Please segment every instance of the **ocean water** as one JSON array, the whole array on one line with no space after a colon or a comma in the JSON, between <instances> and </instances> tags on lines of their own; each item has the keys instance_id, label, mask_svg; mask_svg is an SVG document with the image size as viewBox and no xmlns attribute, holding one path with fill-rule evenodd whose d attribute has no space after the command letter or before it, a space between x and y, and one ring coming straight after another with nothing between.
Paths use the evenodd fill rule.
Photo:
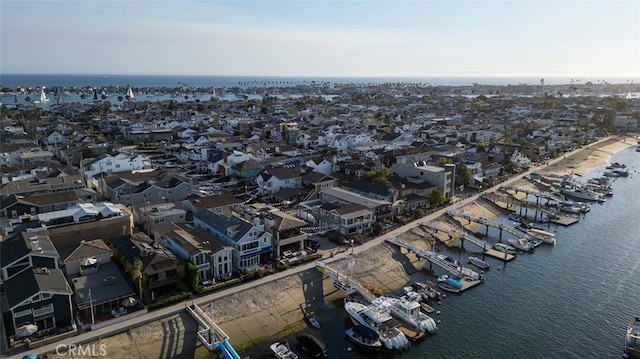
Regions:
<instances>
[{"instance_id":1,"label":"ocean water","mask_svg":"<svg viewBox=\"0 0 640 359\"><path fill-rule=\"evenodd\" d=\"M470 86L475 83L486 85L516 85L520 84L539 85L541 77L479 76L475 77L463 76L458 77L448 76L414 77L304 77L282 76L189 76L167 75L92 75L70 74L0 74L0 86L9 88L24 87L39 87L44 86L48 88L61 87L96 87L121 86L146 87L214 87L218 88L229 87L262 87L308 85L314 82L319 85L326 82L333 84L360 84L401 83L424 84L446 86ZM625 84L631 81L640 82L640 78L609 78L596 77L592 79L582 78L582 84L591 81L595 84L602 80L612 84ZM543 77L546 85L570 84L572 77Z\"/></svg>"},{"instance_id":2,"label":"ocean water","mask_svg":"<svg viewBox=\"0 0 640 359\"><path fill-rule=\"evenodd\" d=\"M630 168L631 177L618 179L613 183L614 195L602 204L593 204L591 210L576 224L566 227L552 225L548 229L557 234L557 244L553 246L543 244L531 254L521 253L513 261L506 263L487 257L492 269L486 272L486 282L459 295L449 294L434 308L441 313L432 315L435 320L440 321L438 332L414 343L407 352L384 351L373 353L360 349L344 338L344 325L346 314L343 309L321 312L321 330L308 329L328 345L329 357L336 358L593 358L621 358L626 327L633 316L640 314L640 153L629 147L615 154L610 161L624 163ZM268 345L262 344L246 351L253 358L269 358ZM479 250L469 243L467 253L448 253L466 264L468 255ZM498 232L490 230L488 240L492 243L497 241ZM605 171L603 167L590 173L585 179L600 175ZM420 272L424 279L435 280L424 273ZM292 336L288 342L296 343ZM435 275L444 274L436 270Z\"/></svg>"}]
</instances>

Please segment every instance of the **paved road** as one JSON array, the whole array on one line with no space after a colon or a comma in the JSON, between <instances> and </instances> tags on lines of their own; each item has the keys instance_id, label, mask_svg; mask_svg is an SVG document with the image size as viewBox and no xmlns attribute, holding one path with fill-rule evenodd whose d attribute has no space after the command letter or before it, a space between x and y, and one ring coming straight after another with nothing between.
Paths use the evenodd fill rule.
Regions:
<instances>
[{"instance_id":1,"label":"paved road","mask_svg":"<svg viewBox=\"0 0 640 359\"><path fill-rule=\"evenodd\" d=\"M226 296L308 270L314 267L316 263L310 262L263 278L201 297L151 312L139 317L135 318L100 329L84 333L74 337L59 342L44 346L28 352L37 353L55 352L57 346L63 344L80 344L94 341L101 337L106 337L125 332L130 328L135 327L167 317L171 316L185 310L187 304L195 303L201 305L222 298ZM480 194L466 198L417 220L411 222L395 229L359 246L353 249L356 254L369 249L392 237L397 236L417 226L423 222L433 220L441 216L448 210L452 208L457 209L463 207L476 200ZM545 167L535 167L484 191L489 192L495 191L504 185L510 184ZM324 263L329 264L342 259L342 255L331 258L323 258ZM20 353L11 353L10 359L21 359L25 352ZM549 161L549 165L555 164L564 158L560 157ZM589 145L589 147L610 139L608 137ZM570 152L565 157L579 152L582 148Z\"/></svg>"}]
</instances>

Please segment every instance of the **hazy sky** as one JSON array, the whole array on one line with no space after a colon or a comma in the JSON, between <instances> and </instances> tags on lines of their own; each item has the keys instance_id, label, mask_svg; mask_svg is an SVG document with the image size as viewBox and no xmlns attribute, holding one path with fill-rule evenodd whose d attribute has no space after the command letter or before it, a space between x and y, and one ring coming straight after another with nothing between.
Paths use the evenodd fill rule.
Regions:
<instances>
[{"instance_id":1,"label":"hazy sky","mask_svg":"<svg viewBox=\"0 0 640 359\"><path fill-rule=\"evenodd\" d=\"M96 1L91 0L61 1L0 0L0 73L217 75L304 76L583 76L640 77L640 0L565 1L543 0L535 1L379 0L353 1L331 0L139 1L124 0Z\"/></svg>"}]
</instances>

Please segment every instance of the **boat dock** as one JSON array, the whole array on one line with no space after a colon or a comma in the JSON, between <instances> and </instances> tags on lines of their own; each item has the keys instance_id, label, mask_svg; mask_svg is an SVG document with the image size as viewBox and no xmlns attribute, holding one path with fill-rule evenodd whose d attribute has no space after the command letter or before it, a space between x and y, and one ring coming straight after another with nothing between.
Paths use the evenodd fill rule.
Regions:
<instances>
[{"instance_id":1,"label":"boat dock","mask_svg":"<svg viewBox=\"0 0 640 359\"><path fill-rule=\"evenodd\" d=\"M197 332L197 336L209 351L220 350L226 359L239 359L241 358L229 342L229 337L198 305L192 304L186 308L187 312L194 318L203 329Z\"/></svg>"},{"instance_id":2,"label":"boat dock","mask_svg":"<svg viewBox=\"0 0 640 359\"><path fill-rule=\"evenodd\" d=\"M370 302L377 297L357 280L328 266L324 262L318 261L316 264L316 268L333 280L333 284L335 288L343 290L348 296L357 293Z\"/></svg>"},{"instance_id":3,"label":"boat dock","mask_svg":"<svg viewBox=\"0 0 640 359\"><path fill-rule=\"evenodd\" d=\"M513 260L516 256L515 255L502 252L493 249L491 245L487 242L478 238L467 232L463 232L461 237L461 241L465 240L470 242L478 246L483 249L483 254L505 261L509 261Z\"/></svg>"},{"instance_id":4,"label":"boat dock","mask_svg":"<svg viewBox=\"0 0 640 359\"><path fill-rule=\"evenodd\" d=\"M466 274L456 267L448 262L440 258L433 252L426 250L420 249L410 244L401 241L394 237L386 239L386 241L408 250L420 258L426 259L430 265L435 264L442 268L451 275L464 278L460 282L464 284L460 291L463 291L483 282L483 280L476 278L481 278L481 275L465 267ZM475 279L470 278L468 273L474 274Z\"/></svg>"},{"instance_id":5,"label":"boat dock","mask_svg":"<svg viewBox=\"0 0 640 359\"><path fill-rule=\"evenodd\" d=\"M493 222L485 218L453 210L450 210L446 212L450 216L454 217L458 217L469 221L469 223L474 222L484 225L486 228L485 234L488 234L488 228L493 227L499 229L500 232L499 237L500 241L502 238L502 233L506 232L518 238L525 237L529 236L513 228L500 223Z\"/></svg>"}]
</instances>

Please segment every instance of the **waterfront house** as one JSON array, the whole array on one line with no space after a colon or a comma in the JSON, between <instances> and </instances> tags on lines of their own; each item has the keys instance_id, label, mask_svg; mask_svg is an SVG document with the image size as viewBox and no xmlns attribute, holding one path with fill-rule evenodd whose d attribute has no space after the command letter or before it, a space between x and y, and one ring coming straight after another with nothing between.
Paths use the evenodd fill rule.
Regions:
<instances>
[{"instance_id":1,"label":"waterfront house","mask_svg":"<svg viewBox=\"0 0 640 359\"><path fill-rule=\"evenodd\" d=\"M66 191L37 194L25 196L10 195L8 198L2 200L2 208L0 208L0 215L11 218L17 218L22 215L32 215L65 209L74 205L80 202L95 202L96 198L95 191L88 189L78 189Z\"/></svg>"},{"instance_id":2,"label":"waterfront house","mask_svg":"<svg viewBox=\"0 0 640 359\"><path fill-rule=\"evenodd\" d=\"M142 233L135 233L134 235L115 238L111 241L114 249L114 257L125 267L133 265L136 260L142 261L142 277L141 281L142 291L142 298L146 301L152 301L165 296L180 292L186 288L185 277L185 262L169 250Z\"/></svg>"},{"instance_id":3,"label":"waterfront house","mask_svg":"<svg viewBox=\"0 0 640 359\"><path fill-rule=\"evenodd\" d=\"M46 234L30 232L22 232L0 242L0 267L2 280L5 281L23 271L29 268L35 267L39 268L46 267L52 269L57 269L60 256L56 248L51 240Z\"/></svg>"},{"instance_id":4,"label":"waterfront house","mask_svg":"<svg viewBox=\"0 0 640 359\"><path fill-rule=\"evenodd\" d=\"M255 219L253 223L233 215L229 216L219 214L207 209L200 209L194 216L194 223L196 227L201 228L214 235L224 244L233 248L233 263L234 269L243 270L249 270L256 269L263 263L267 263L271 258L273 249L272 234L264 230L264 224Z\"/></svg>"},{"instance_id":5,"label":"waterfront house","mask_svg":"<svg viewBox=\"0 0 640 359\"><path fill-rule=\"evenodd\" d=\"M170 250L178 257L197 266L198 270L198 281L201 283L208 280L213 280L230 276L234 269L232 263L233 251L233 247L203 228L193 226L187 223L165 223L154 228L153 237L155 242Z\"/></svg>"},{"instance_id":6,"label":"waterfront house","mask_svg":"<svg viewBox=\"0 0 640 359\"><path fill-rule=\"evenodd\" d=\"M8 333L15 333L17 329L24 325L35 324L38 331L51 331L73 325L72 291L63 273L60 269L45 267L36 268L28 268L18 273L4 282L7 308L9 315L3 313L8 329Z\"/></svg>"}]
</instances>

